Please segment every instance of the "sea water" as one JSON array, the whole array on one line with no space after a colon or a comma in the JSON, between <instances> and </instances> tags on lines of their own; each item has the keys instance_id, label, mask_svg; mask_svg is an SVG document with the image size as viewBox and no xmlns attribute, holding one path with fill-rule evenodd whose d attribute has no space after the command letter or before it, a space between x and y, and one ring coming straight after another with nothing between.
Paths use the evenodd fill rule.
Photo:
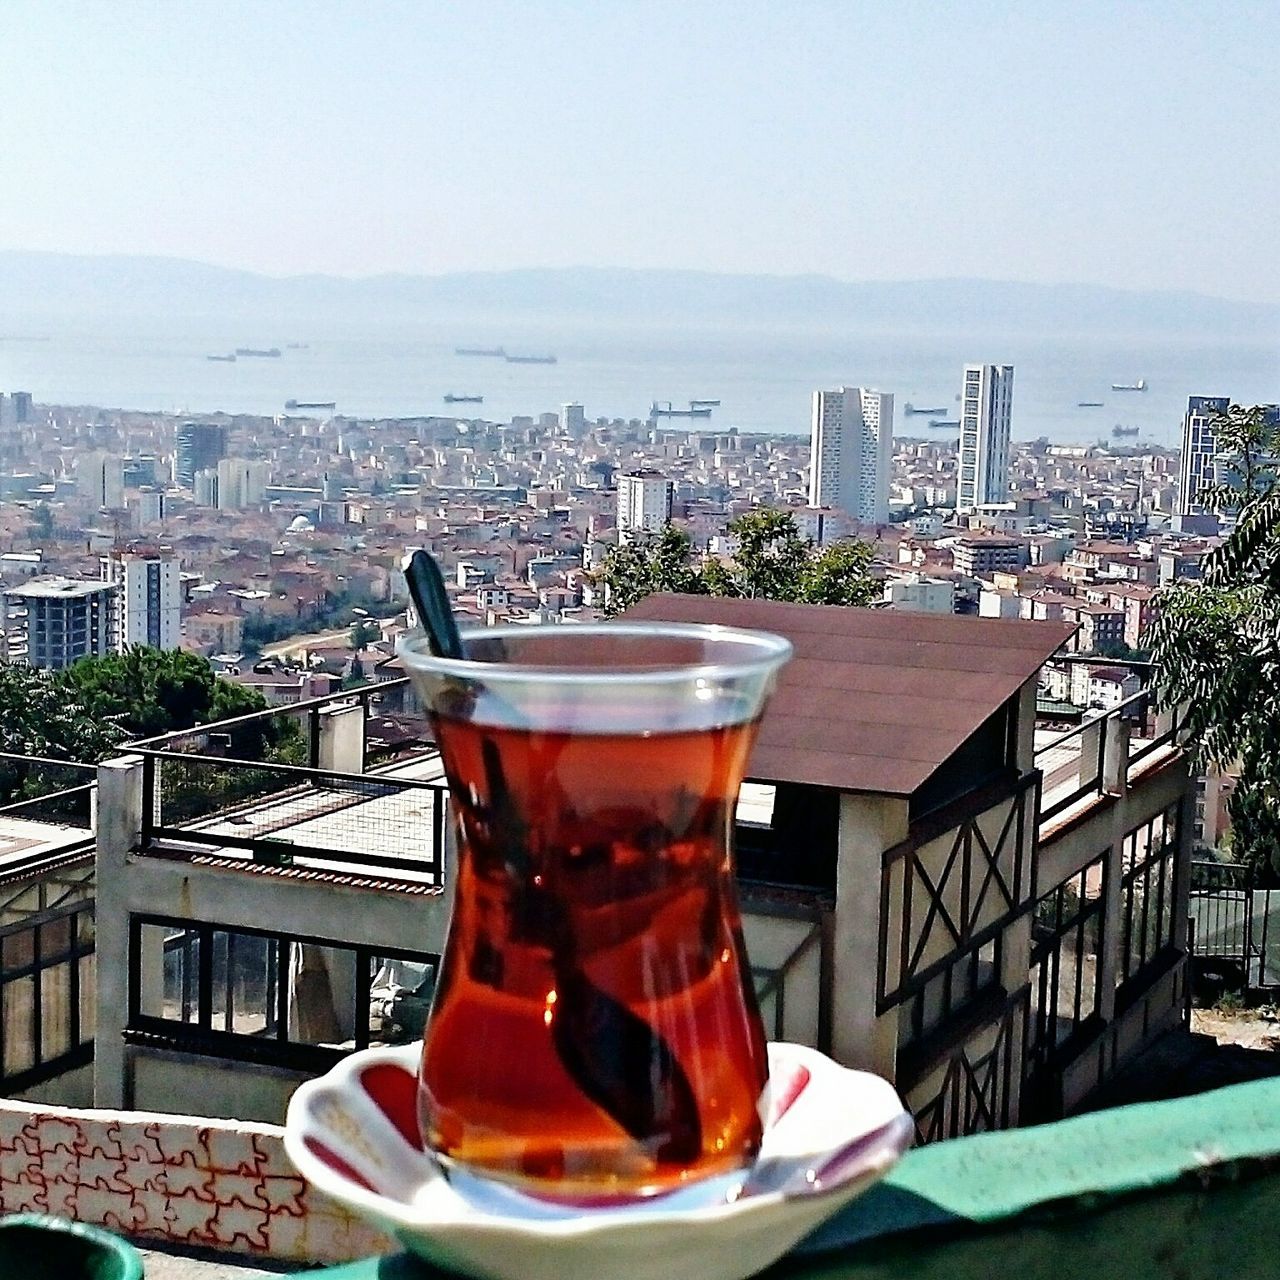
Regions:
<instances>
[{"instance_id":1,"label":"sea water","mask_svg":"<svg viewBox=\"0 0 1280 1280\"><path fill-rule=\"evenodd\" d=\"M1273 344L1207 333L1172 337L982 331L961 320L933 319L908 332L825 326L589 322L577 320L343 322L339 320L185 317L105 319L59 316L0 329L0 390L30 390L37 402L178 413L281 413L288 399L337 402L337 412L356 417L467 416L496 421L557 410L563 402L581 401L588 418L645 418L653 401L721 400L709 419L672 421L708 429L807 434L813 389L859 384L896 393L895 433L949 439L947 430L930 430L925 416L906 416L905 404L943 410L940 416L954 420L963 364L968 361L1014 364L1014 438L1084 443L1110 439L1115 424L1140 427L1140 440L1176 446L1187 395L1224 395L1244 404L1280 400L1280 364ZM511 364L499 358L457 356L457 346L502 346L511 354L556 355L556 364ZM206 359L239 347L281 348L279 359L242 357L232 364ZM445 394L482 394L483 405L446 405ZM1146 392L1113 391L1110 384L1142 379L1150 386ZM1101 408L1079 408L1078 401L1103 401Z\"/></svg>"}]
</instances>

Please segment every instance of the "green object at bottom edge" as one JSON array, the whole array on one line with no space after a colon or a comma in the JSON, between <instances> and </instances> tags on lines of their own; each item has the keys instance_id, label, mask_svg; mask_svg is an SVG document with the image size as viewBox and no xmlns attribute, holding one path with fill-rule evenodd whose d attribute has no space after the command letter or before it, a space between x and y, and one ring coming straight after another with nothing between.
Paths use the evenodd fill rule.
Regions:
<instances>
[{"instance_id":1,"label":"green object at bottom edge","mask_svg":"<svg viewBox=\"0 0 1280 1280\"><path fill-rule=\"evenodd\" d=\"M104 1230L40 1214L23 1214L0 1219L0 1277L9 1280L143 1280L142 1257L131 1245Z\"/></svg>"}]
</instances>

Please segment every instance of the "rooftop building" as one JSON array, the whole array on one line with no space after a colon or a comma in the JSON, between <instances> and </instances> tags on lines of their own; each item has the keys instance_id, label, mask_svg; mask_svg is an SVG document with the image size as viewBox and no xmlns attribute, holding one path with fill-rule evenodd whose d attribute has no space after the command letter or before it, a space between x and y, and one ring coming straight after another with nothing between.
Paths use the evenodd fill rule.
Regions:
<instances>
[{"instance_id":1,"label":"rooftop building","mask_svg":"<svg viewBox=\"0 0 1280 1280\"><path fill-rule=\"evenodd\" d=\"M74 580L59 576L36 577L3 592L4 631L9 660L22 660L34 667L58 671L85 657L101 657L116 650L119 588L111 583Z\"/></svg>"}]
</instances>

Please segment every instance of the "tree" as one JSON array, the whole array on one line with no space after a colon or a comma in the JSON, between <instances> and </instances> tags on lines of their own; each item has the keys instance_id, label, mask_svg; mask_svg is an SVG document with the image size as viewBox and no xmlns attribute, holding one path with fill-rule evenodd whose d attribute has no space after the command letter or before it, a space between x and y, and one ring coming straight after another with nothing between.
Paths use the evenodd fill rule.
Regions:
<instances>
[{"instance_id":1,"label":"tree","mask_svg":"<svg viewBox=\"0 0 1280 1280\"><path fill-rule=\"evenodd\" d=\"M19 663L0 663L0 752L93 763L111 753L126 736L120 724L96 715L83 699L70 690L54 675Z\"/></svg>"},{"instance_id":2,"label":"tree","mask_svg":"<svg viewBox=\"0 0 1280 1280\"><path fill-rule=\"evenodd\" d=\"M1187 736L1203 765L1240 766L1239 781L1228 805L1234 831L1233 846L1240 861L1273 874L1280 870L1280 490L1275 459L1280 456L1280 417L1272 408L1233 406L1212 423L1219 454L1227 462L1227 476L1197 495L1210 508L1236 511L1235 529L1203 561L1201 582L1175 584L1157 595L1158 614L1143 640L1157 666L1156 687L1162 707L1185 706Z\"/></svg>"},{"instance_id":3,"label":"tree","mask_svg":"<svg viewBox=\"0 0 1280 1280\"><path fill-rule=\"evenodd\" d=\"M32 535L42 541L47 541L53 537L55 529L55 523L52 509L48 503L41 502L33 510Z\"/></svg>"},{"instance_id":4,"label":"tree","mask_svg":"<svg viewBox=\"0 0 1280 1280\"><path fill-rule=\"evenodd\" d=\"M350 632L350 645L357 656L366 648L381 639L381 630L377 624L371 620L361 618L352 624Z\"/></svg>"},{"instance_id":5,"label":"tree","mask_svg":"<svg viewBox=\"0 0 1280 1280\"><path fill-rule=\"evenodd\" d=\"M683 594L707 594L702 576L690 563L692 547L689 535L667 523L656 533L642 533L626 543L610 548L595 579L605 588L604 614L609 617L615 616L646 596L659 592L675 592Z\"/></svg>"},{"instance_id":6,"label":"tree","mask_svg":"<svg viewBox=\"0 0 1280 1280\"><path fill-rule=\"evenodd\" d=\"M709 558L701 565L693 564L690 537L669 524L660 532L610 550L596 579L606 587L605 615L614 616L644 597L659 591L854 606L867 606L881 598L880 584L869 573L874 553L870 545L849 539L817 551L811 540L802 537L790 512L759 508L733 519L726 528L737 548L730 559Z\"/></svg>"},{"instance_id":7,"label":"tree","mask_svg":"<svg viewBox=\"0 0 1280 1280\"><path fill-rule=\"evenodd\" d=\"M132 646L120 654L83 659L54 677L57 686L66 692L100 723L117 725L124 740L134 740L263 711L268 706L260 693L217 676L207 659L185 651ZM247 759L260 759L298 734L295 726L284 717L271 717L231 729L232 753Z\"/></svg>"},{"instance_id":8,"label":"tree","mask_svg":"<svg viewBox=\"0 0 1280 1280\"><path fill-rule=\"evenodd\" d=\"M859 607L867 607L883 599L883 588L879 580L871 576L870 567L875 554L871 544L854 540L843 540L830 545L813 558L808 566L799 598L804 602Z\"/></svg>"}]
</instances>

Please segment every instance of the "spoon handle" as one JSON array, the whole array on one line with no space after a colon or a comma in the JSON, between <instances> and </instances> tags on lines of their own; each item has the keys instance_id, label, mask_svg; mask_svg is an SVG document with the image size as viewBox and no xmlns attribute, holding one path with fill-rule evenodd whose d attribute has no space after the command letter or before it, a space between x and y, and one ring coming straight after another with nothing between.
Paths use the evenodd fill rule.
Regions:
<instances>
[{"instance_id":1,"label":"spoon handle","mask_svg":"<svg viewBox=\"0 0 1280 1280\"><path fill-rule=\"evenodd\" d=\"M461 639L452 611L441 572L435 559L423 549L417 549L407 557L402 565L411 598L427 636L429 646L434 656L457 660L464 656Z\"/></svg>"}]
</instances>

